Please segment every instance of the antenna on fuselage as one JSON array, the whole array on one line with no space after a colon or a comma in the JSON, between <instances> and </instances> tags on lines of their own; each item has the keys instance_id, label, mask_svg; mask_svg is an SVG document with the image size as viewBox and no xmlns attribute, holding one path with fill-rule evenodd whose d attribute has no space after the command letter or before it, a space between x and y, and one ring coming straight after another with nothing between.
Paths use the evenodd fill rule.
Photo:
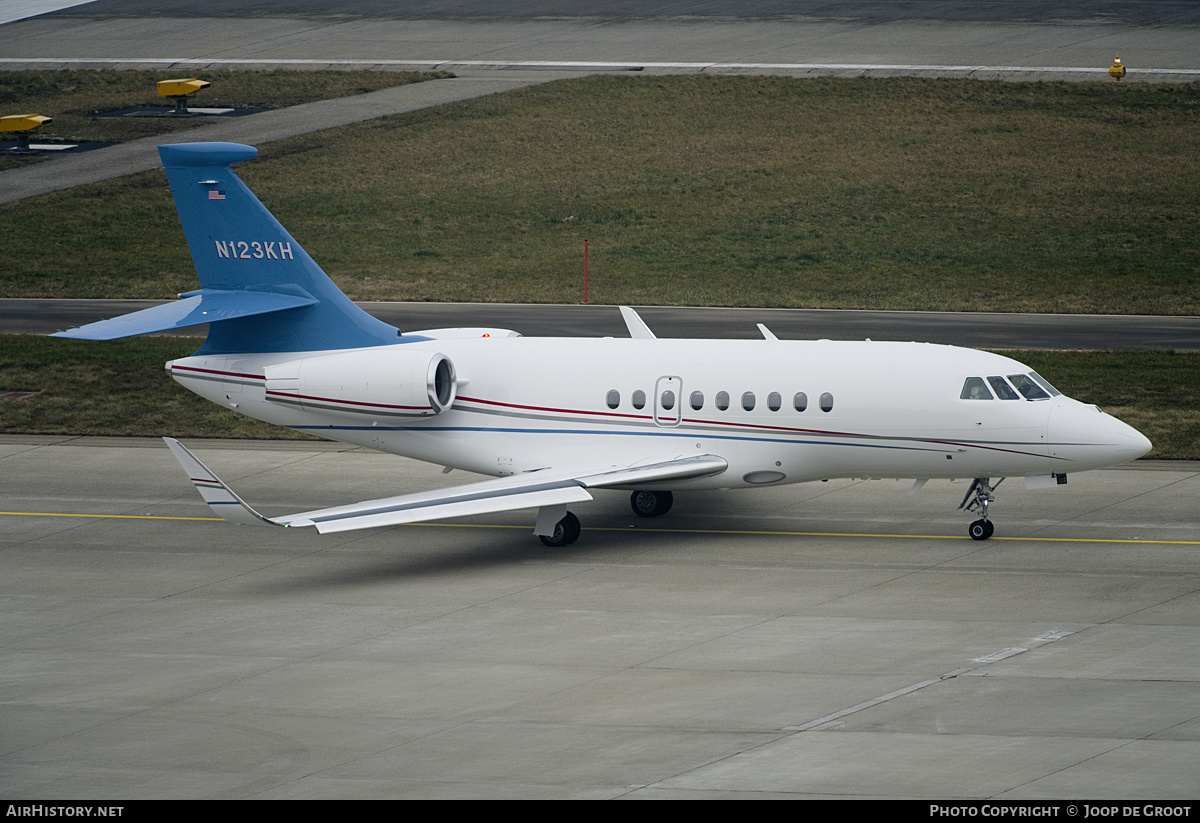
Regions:
<instances>
[{"instance_id":1,"label":"antenna on fuselage","mask_svg":"<svg viewBox=\"0 0 1200 823\"><path fill-rule=\"evenodd\" d=\"M640 339L656 339L656 336L639 316L635 310L627 306L620 306L620 312L630 334L631 338Z\"/></svg>"}]
</instances>

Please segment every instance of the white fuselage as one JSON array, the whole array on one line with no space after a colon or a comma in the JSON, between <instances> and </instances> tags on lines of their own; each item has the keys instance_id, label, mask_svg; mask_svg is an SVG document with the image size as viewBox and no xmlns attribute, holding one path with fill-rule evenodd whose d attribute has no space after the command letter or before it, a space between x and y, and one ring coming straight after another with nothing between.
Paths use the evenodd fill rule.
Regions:
<instances>
[{"instance_id":1,"label":"white fuselage","mask_svg":"<svg viewBox=\"0 0 1200 823\"><path fill-rule=\"evenodd\" d=\"M174 378L198 394L260 420L337 440L497 477L564 464L627 466L639 460L710 454L724 458L730 467L720 474L665 484L672 489L728 488L849 477L894 478L964 478L1062 474L1119 463L1143 455L1151 445L1140 433L1096 408L1060 395L1042 399L963 399L967 378L1030 374L1031 369L1010 358L985 352L933 344L829 341L531 338L448 330L407 335L399 345L333 352L192 356L167 364ZM434 386L434 368L444 360L437 380L453 379L452 393ZM440 390L447 408L423 398Z\"/></svg>"}]
</instances>

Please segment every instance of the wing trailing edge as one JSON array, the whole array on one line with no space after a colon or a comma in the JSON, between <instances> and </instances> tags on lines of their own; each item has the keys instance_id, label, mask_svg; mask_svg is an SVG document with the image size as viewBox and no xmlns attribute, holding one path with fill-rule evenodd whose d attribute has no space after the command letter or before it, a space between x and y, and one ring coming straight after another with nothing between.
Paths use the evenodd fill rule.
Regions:
<instances>
[{"instance_id":1,"label":"wing trailing edge","mask_svg":"<svg viewBox=\"0 0 1200 823\"><path fill-rule=\"evenodd\" d=\"M238 524L295 527L312 526L322 534L522 509L564 505L593 500L588 488L632 487L640 484L692 478L719 473L727 468L727 462L714 454L654 460L627 467L604 467L582 471L543 470L493 479L451 488L378 499L347 505L270 518L263 516L246 503L185 447L174 438L163 438L206 502L222 518Z\"/></svg>"}]
</instances>

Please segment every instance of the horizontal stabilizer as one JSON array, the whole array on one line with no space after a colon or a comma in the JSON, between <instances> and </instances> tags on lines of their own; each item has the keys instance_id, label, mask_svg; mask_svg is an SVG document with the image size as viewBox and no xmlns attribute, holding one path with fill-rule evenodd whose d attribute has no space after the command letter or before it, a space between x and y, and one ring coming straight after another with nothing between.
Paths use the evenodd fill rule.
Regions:
<instances>
[{"instance_id":1,"label":"horizontal stabilizer","mask_svg":"<svg viewBox=\"0 0 1200 823\"><path fill-rule=\"evenodd\" d=\"M184 295L177 301L50 335L54 337L102 341L140 335L311 306L318 302L314 298L277 293L201 289Z\"/></svg>"}]
</instances>

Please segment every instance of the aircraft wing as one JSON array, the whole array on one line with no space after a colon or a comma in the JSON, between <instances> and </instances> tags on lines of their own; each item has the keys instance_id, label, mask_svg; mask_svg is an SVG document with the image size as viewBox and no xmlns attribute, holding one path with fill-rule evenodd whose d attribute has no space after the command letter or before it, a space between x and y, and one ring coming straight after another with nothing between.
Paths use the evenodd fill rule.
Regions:
<instances>
[{"instance_id":1,"label":"aircraft wing","mask_svg":"<svg viewBox=\"0 0 1200 823\"><path fill-rule=\"evenodd\" d=\"M163 438L211 508L224 519L241 524L293 527L313 526L322 534L471 515L590 501L589 488L628 487L643 483L679 480L716 474L727 469L727 461L714 455L705 455L648 460L624 467L595 467L581 471L539 470L445 489L386 498L272 518L261 515L247 504L177 440Z\"/></svg>"}]
</instances>

